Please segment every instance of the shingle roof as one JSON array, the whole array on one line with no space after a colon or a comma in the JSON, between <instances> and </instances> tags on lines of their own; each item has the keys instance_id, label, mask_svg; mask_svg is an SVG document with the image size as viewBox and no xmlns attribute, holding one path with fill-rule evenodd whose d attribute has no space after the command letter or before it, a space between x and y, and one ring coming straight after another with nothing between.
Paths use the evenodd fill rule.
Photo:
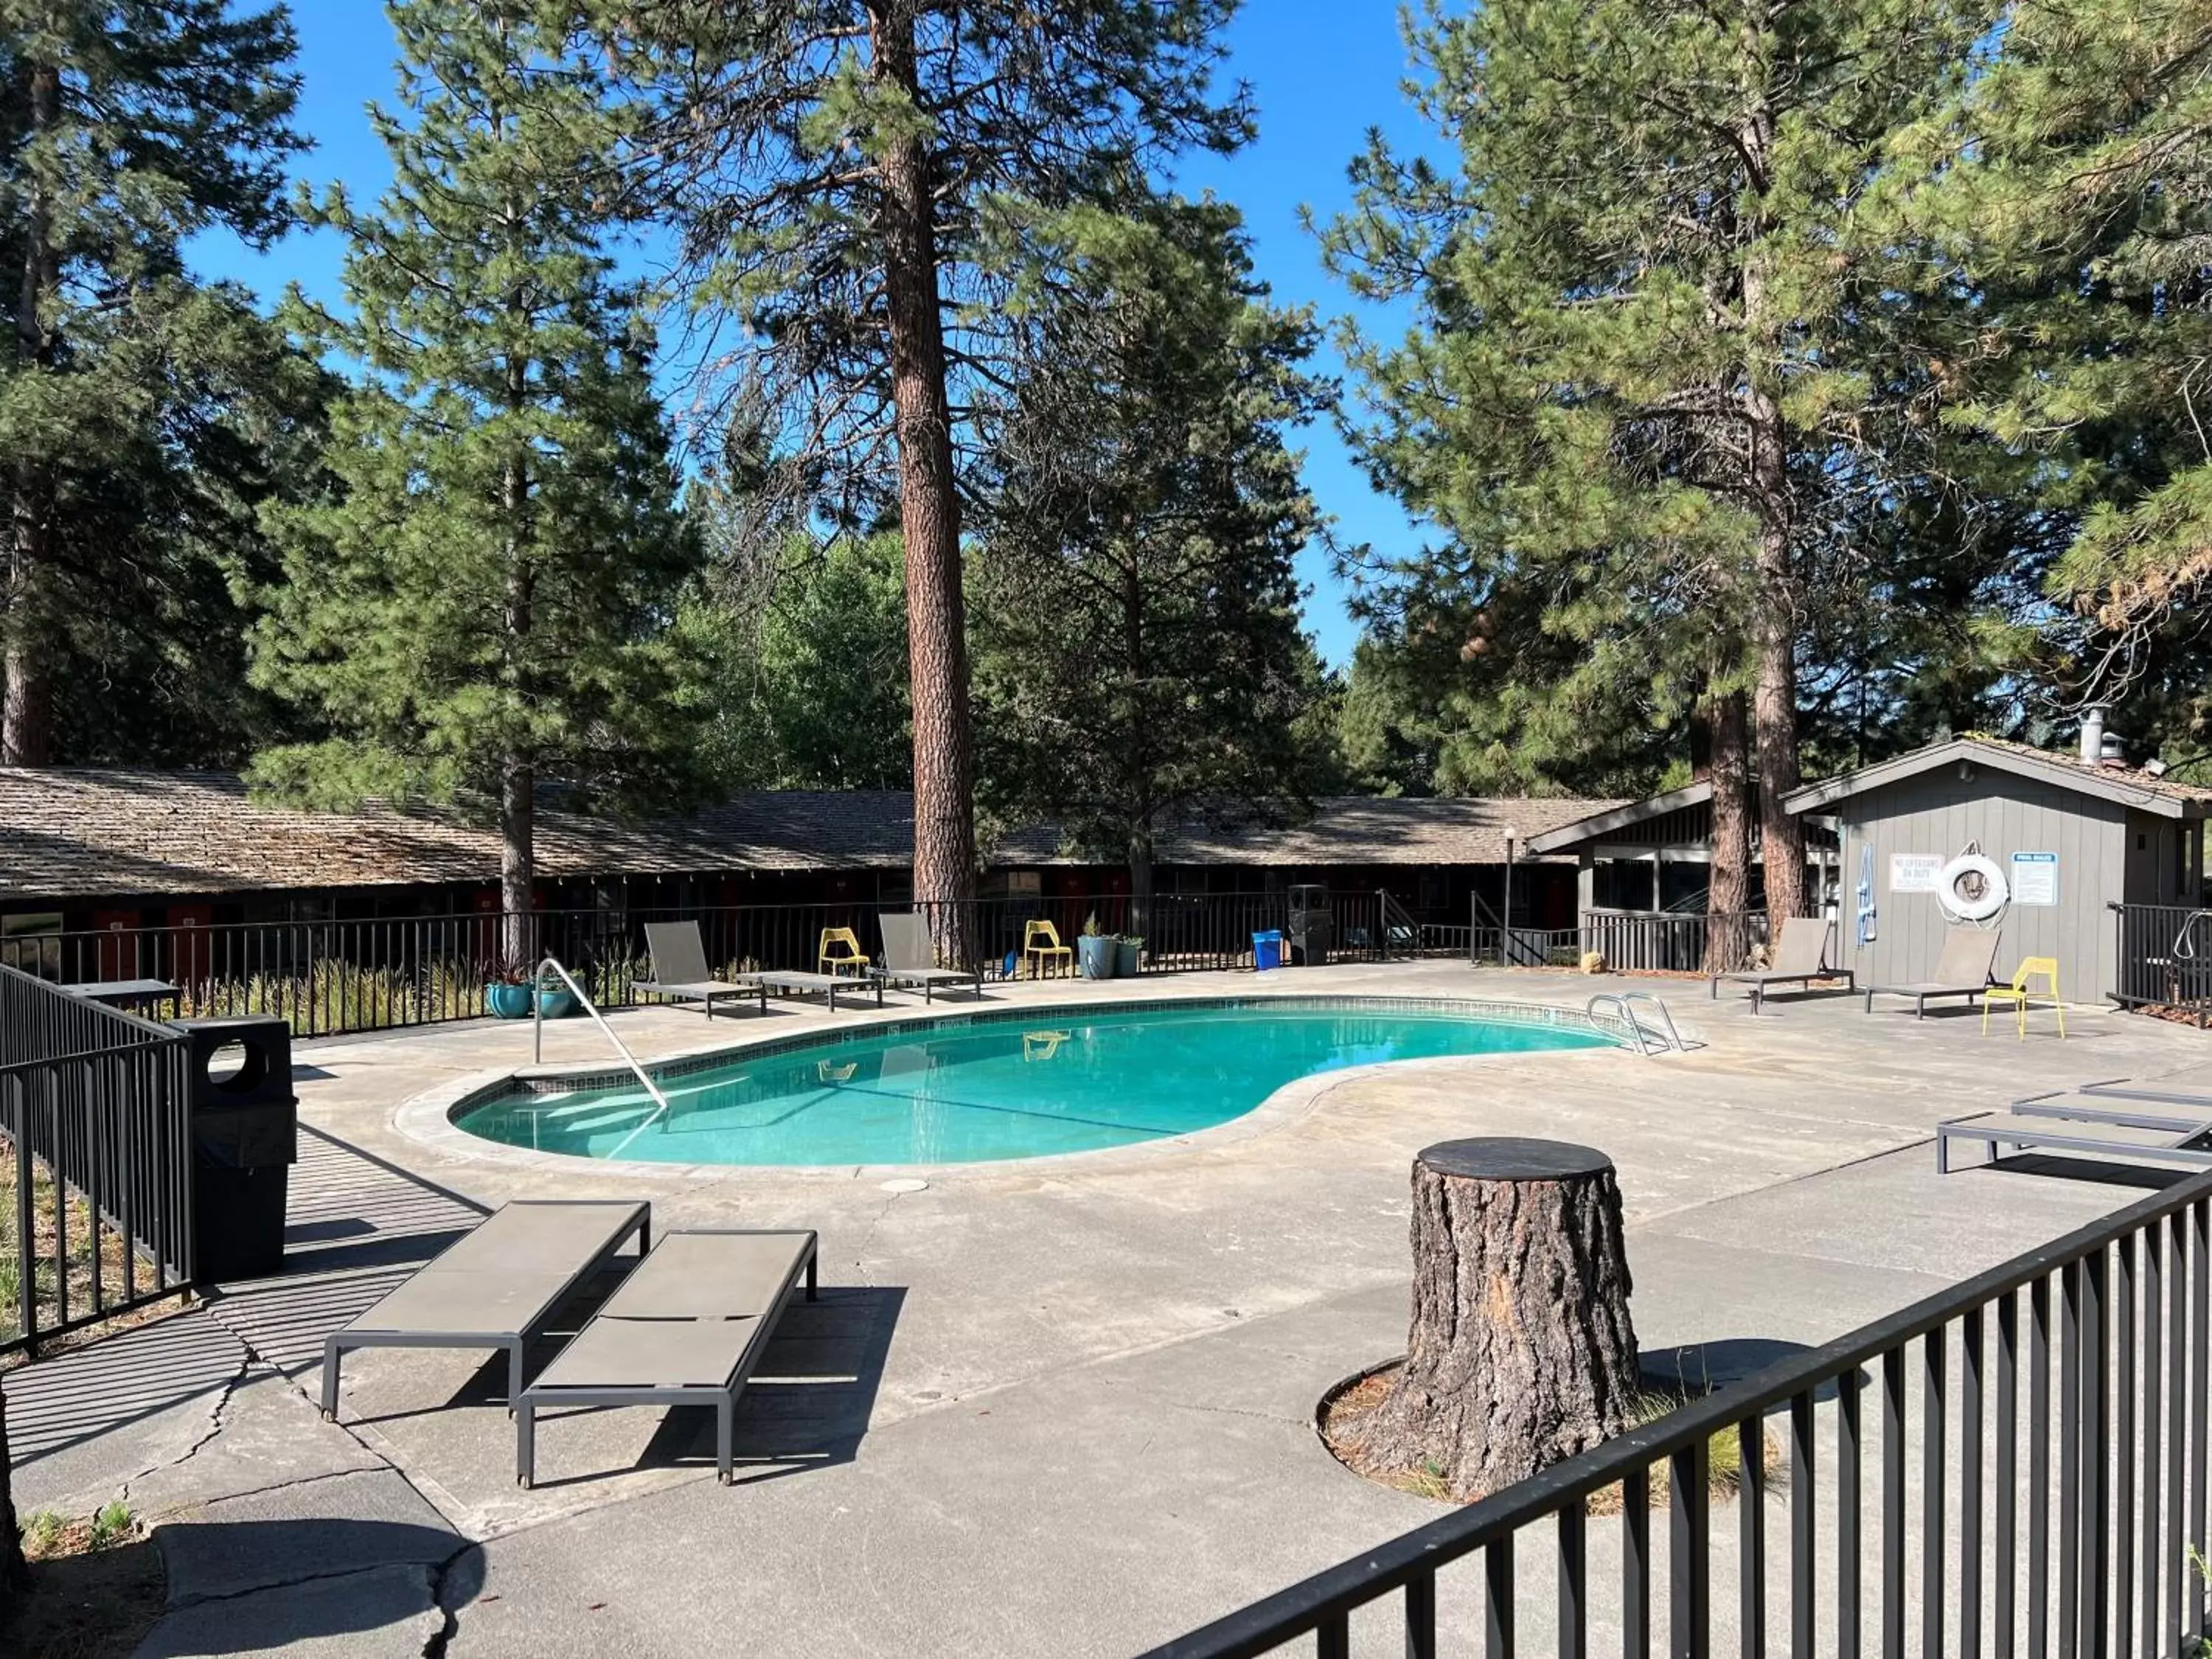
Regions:
<instances>
[{"instance_id":1,"label":"shingle roof","mask_svg":"<svg viewBox=\"0 0 2212 1659\"><path fill-rule=\"evenodd\" d=\"M273 890L491 881L499 874L498 840L491 830L447 811L368 806L354 814L310 813L252 801L238 777L219 773L0 769L0 899L13 895L56 898L131 894L202 894ZM905 793L755 792L680 821L627 824L540 807L536 846L538 873L547 878L597 874L902 867L911 859L912 804Z\"/></svg>"},{"instance_id":2,"label":"shingle roof","mask_svg":"<svg viewBox=\"0 0 2212 1659\"><path fill-rule=\"evenodd\" d=\"M1800 813L1960 762L1977 763L2168 817L2201 819L2212 804L2212 787L2187 783L2135 767L2111 763L2088 764L2072 756L1996 738L1972 736L1935 744L1806 786L1784 798L1789 811Z\"/></svg>"},{"instance_id":3,"label":"shingle roof","mask_svg":"<svg viewBox=\"0 0 2212 1659\"><path fill-rule=\"evenodd\" d=\"M1330 797L1315 800L1313 816L1303 823L1284 826L1193 818L1158 836L1155 858L1159 864L1235 864L1261 866L1499 865L1506 861L1506 831L1514 831L1517 857L1525 857L1528 838L1619 803L1564 798L1413 798ZM1000 862L1059 862L1057 831L1045 826L1008 837L997 850Z\"/></svg>"},{"instance_id":4,"label":"shingle roof","mask_svg":"<svg viewBox=\"0 0 2212 1659\"><path fill-rule=\"evenodd\" d=\"M235 892L495 880L499 866L497 836L488 828L446 810L370 805L354 814L311 813L256 802L233 775L137 770L0 769L0 899ZM684 819L627 824L540 806L536 831L540 877L906 868L912 857L912 799L904 792L746 792ZM1334 799L1321 801L1310 823L1286 828L1188 825L1162 838L1159 862L1279 866L1502 863L1509 824L1522 839L1595 810L1588 800ZM1057 833L1047 828L1011 837L994 858L1000 864L1060 862Z\"/></svg>"}]
</instances>

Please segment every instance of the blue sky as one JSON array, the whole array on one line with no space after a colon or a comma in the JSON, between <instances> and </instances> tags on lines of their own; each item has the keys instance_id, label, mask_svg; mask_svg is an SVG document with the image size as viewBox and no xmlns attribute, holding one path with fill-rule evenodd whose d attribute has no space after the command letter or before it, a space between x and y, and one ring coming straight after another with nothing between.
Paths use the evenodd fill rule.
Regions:
<instances>
[{"instance_id":1,"label":"blue sky","mask_svg":"<svg viewBox=\"0 0 2212 1659\"><path fill-rule=\"evenodd\" d=\"M1407 66L1395 6L1378 0L1249 0L1230 33L1231 73L1250 82L1259 106L1259 142L1235 156L1189 162L1176 180L1188 192L1207 189L1243 208L1254 237L1256 266L1282 303L1314 303L1326 319L1350 309L1350 296L1322 270L1316 246L1299 223L1302 204L1324 218L1348 203L1346 166L1376 125L1402 145L1419 145L1427 135L1399 90ZM389 169L362 108L370 98L392 101L394 42L380 6L366 0L294 0L303 84L297 125L317 143L296 170L318 185L342 180L361 198L372 198L389 179ZM1393 501L1374 494L1332 429L1305 433L1308 482L1346 544L1370 543L1382 554L1413 546L1419 533ZM209 275L238 276L270 301L291 280L324 301L337 301L340 251L335 237L296 234L260 256L211 238L194 250L195 263ZM1302 574L1315 591L1308 604L1308 623L1330 661L1346 661L1357 633L1344 609L1343 592L1317 549L1303 561ZM1331 346L1319 367L1331 374L1341 368Z\"/></svg>"}]
</instances>

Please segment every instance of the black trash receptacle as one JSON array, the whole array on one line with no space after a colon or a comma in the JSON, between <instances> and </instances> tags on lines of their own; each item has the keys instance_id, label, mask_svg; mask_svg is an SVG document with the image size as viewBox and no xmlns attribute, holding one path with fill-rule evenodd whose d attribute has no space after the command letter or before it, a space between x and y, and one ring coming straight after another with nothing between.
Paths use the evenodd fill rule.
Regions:
<instances>
[{"instance_id":1,"label":"black trash receptacle","mask_svg":"<svg viewBox=\"0 0 2212 1659\"><path fill-rule=\"evenodd\" d=\"M293 1089L289 1024L277 1017L248 1016L175 1021L189 1037L192 1101L195 1269L201 1282L217 1282L271 1274L283 1267L289 1166L297 1159L297 1100ZM236 1069L219 1079L212 1073L217 1055L234 1045L243 1052Z\"/></svg>"}]
</instances>

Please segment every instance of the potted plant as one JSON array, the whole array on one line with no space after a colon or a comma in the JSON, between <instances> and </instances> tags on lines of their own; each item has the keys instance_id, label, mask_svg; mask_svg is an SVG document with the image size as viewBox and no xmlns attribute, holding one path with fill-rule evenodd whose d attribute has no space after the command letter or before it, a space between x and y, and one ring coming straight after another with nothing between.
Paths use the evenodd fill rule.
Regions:
<instances>
[{"instance_id":1,"label":"potted plant","mask_svg":"<svg viewBox=\"0 0 2212 1659\"><path fill-rule=\"evenodd\" d=\"M557 974L543 974L535 988L537 1010L545 1019L564 1018L573 1013L576 1006L575 997Z\"/></svg>"},{"instance_id":2,"label":"potted plant","mask_svg":"<svg viewBox=\"0 0 2212 1659\"><path fill-rule=\"evenodd\" d=\"M1120 977L1136 977L1139 974L1144 941L1140 936L1122 935L1117 940L1115 974Z\"/></svg>"},{"instance_id":3,"label":"potted plant","mask_svg":"<svg viewBox=\"0 0 2212 1659\"><path fill-rule=\"evenodd\" d=\"M1095 912L1088 915L1078 941L1077 951L1078 969L1082 977L1091 980L1104 980L1114 976L1116 939L1103 932Z\"/></svg>"},{"instance_id":4,"label":"potted plant","mask_svg":"<svg viewBox=\"0 0 2212 1659\"><path fill-rule=\"evenodd\" d=\"M499 1018L514 1019L529 1017L533 1006L532 972L527 964L502 961L486 970L485 1004L489 1013Z\"/></svg>"}]
</instances>

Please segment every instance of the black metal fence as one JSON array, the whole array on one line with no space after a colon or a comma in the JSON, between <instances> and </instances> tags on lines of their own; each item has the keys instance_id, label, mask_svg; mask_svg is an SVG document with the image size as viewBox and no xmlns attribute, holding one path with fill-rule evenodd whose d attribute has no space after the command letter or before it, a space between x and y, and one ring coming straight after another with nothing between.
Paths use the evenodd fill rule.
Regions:
<instances>
[{"instance_id":1,"label":"black metal fence","mask_svg":"<svg viewBox=\"0 0 2212 1659\"><path fill-rule=\"evenodd\" d=\"M1156 1650L1152 1659L1237 1659L1313 1635L1322 1659L1388 1646L1413 1657L1470 1650L1477 1630L1493 1659L1541 1644L1580 1659L1601 1636L1625 1655L1790 1652L2112 1656L2193 1654L2207 1626L2208 1401L2212 1400L2212 1176L2197 1176L1941 1294L1688 1406ZM1711 1462L1717 1447L1741 1458L1733 1516L1716 1520ZM1592 1514L1592 1499L1613 1492L1618 1514ZM1445 1571L1480 1554L1480 1571Z\"/></svg>"},{"instance_id":2,"label":"black metal fence","mask_svg":"<svg viewBox=\"0 0 2212 1659\"><path fill-rule=\"evenodd\" d=\"M2116 982L2111 994L2122 1006L2169 1009L2191 1018L2201 1029L2212 1020L2212 912L2192 907L2112 903L2110 907L2117 933Z\"/></svg>"},{"instance_id":3,"label":"black metal fence","mask_svg":"<svg viewBox=\"0 0 2212 1659\"><path fill-rule=\"evenodd\" d=\"M0 1352L33 1348L39 1340L172 1293L193 1278L188 1059L181 1034L71 995L0 964Z\"/></svg>"},{"instance_id":4,"label":"black metal fence","mask_svg":"<svg viewBox=\"0 0 2212 1659\"><path fill-rule=\"evenodd\" d=\"M151 979L177 987L173 1008L185 1017L265 1013L284 1018L300 1037L384 1030L485 1016L487 985L529 964L508 962L507 917L493 912L416 917L175 926L20 936L0 942L0 962L58 984ZM961 940L962 966L980 966L988 975L1073 970L1070 957L1027 957L1030 925L1046 922L1070 948L1087 927L1117 934L1142 931L1138 970L1149 974L1250 966L1253 933L1285 927L1288 900L1279 894L1155 895L1140 919L1127 895L1046 896L978 901L960 908L922 903L934 938ZM826 929L852 928L866 953L879 950L876 903L828 902L790 905L540 912L529 917L530 958L557 955L602 1008L633 1006L636 981L651 977L643 926L654 921L697 921L709 963L718 971L817 969ZM1333 895L1334 957L1369 961L1415 953L1385 922L1385 896L1373 891Z\"/></svg>"}]
</instances>

